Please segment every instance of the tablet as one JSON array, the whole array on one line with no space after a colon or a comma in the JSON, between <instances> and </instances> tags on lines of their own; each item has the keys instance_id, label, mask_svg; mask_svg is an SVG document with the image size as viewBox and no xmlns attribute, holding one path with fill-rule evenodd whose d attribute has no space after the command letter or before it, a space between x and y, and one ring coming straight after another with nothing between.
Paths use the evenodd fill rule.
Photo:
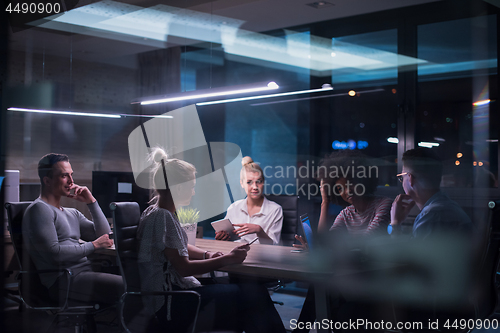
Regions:
<instances>
[{"instance_id":1,"label":"tablet","mask_svg":"<svg viewBox=\"0 0 500 333\"><path fill-rule=\"evenodd\" d=\"M216 232L225 231L230 234L230 239L228 240L234 241L239 239L241 238L234 233L235 229L233 225L230 221L229 219L225 219L221 220L215 221L211 223L212 227L214 228Z\"/></svg>"}]
</instances>

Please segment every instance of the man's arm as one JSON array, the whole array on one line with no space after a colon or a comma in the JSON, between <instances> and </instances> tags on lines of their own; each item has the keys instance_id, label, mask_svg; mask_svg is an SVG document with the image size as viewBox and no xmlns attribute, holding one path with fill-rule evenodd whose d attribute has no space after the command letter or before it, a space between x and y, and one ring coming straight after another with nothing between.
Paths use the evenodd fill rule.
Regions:
<instances>
[{"instance_id":1,"label":"man's arm","mask_svg":"<svg viewBox=\"0 0 500 333\"><path fill-rule=\"evenodd\" d=\"M56 217L53 211L48 207L42 203L38 203L31 206L26 212L23 219L23 235L28 238L29 242L33 248L30 252L36 251L50 256L50 260L57 262L74 262L94 252L94 247L92 243L85 243L81 244L76 240L66 239L65 244L61 244L55 227ZM71 235L71 231L69 229L61 231Z\"/></svg>"},{"instance_id":2,"label":"man's arm","mask_svg":"<svg viewBox=\"0 0 500 333\"><path fill-rule=\"evenodd\" d=\"M89 210L92 217L92 221L87 219L84 215L78 212L78 217L80 225L81 234L81 238L86 241L92 241L101 236L105 234L109 234L111 231L109 224L98 203L96 201L93 203L88 205Z\"/></svg>"},{"instance_id":3,"label":"man's arm","mask_svg":"<svg viewBox=\"0 0 500 333\"><path fill-rule=\"evenodd\" d=\"M87 187L78 185L73 183L70 189L74 189L74 194L69 196L69 197L78 201L86 203L92 216L92 221L87 219L81 214L77 215L80 225L81 239L88 241L93 241L102 236L111 232L109 224L100 207L90 191ZM101 247L100 244L94 243L95 248ZM112 246L112 240L111 242L108 246ZM107 240L109 240L108 236Z\"/></svg>"}]
</instances>

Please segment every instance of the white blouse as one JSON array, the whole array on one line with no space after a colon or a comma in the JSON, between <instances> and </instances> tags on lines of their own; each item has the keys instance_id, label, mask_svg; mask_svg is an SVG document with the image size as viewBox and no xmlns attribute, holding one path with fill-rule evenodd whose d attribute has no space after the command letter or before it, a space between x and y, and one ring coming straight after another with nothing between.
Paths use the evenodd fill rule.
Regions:
<instances>
[{"instance_id":1,"label":"white blouse","mask_svg":"<svg viewBox=\"0 0 500 333\"><path fill-rule=\"evenodd\" d=\"M226 218L230 220L232 224L239 224L248 223L260 225L265 233L270 237L274 245L280 244L281 232L283 220L283 216L282 207L276 203L264 197L264 200L260 211L252 216L249 216L246 199L239 200L230 205L227 211ZM253 233L242 236L237 242L249 242L255 238L257 234ZM255 243L261 243L258 239Z\"/></svg>"}]
</instances>

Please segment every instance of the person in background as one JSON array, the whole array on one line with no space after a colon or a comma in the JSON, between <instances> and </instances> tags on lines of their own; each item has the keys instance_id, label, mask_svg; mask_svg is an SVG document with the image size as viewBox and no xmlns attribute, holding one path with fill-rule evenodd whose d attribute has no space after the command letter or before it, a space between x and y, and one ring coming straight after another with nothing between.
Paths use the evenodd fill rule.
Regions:
<instances>
[{"instance_id":1,"label":"person in background","mask_svg":"<svg viewBox=\"0 0 500 333\"><path fill-rule=\"evenodd\" d=\"M371 322L380 321L391 322L394 326L397 322L421 322L423 332L428 330L453 331L453 328L446 327L446 322L466 322L474 317L474 305L471 301L476 297L474 280L467 277L475 276L474 249L476 228L461 207L440 190L443 166L439 157L430 148L417 148L406 151L402 158L403 167L401 173L396 175L402 184L405 194L398 195L393 202L391 210L391 222L386 231L392 236L385 245L384 254L393 253L397 261L409 267L414 267L411 271L393 276L391 286L377 297L361 298L342 304L336 315L337 321L364 319ZM401 225L415 205L422 211L416 216L410 236L402 234ZM448 293L439 293L445 288L454 289L453 284L458 281L458 288L453 296ZM420 280L420 287L408 288L410 281ZM407 296L412 294L419 296L410 300ZM429 256L429 252L436 253L435 257ZM379 297L387 292L387 297ZM436 327L430 326L432 321ZM349 330L338 330L342 332Z\"/></svg>"},{"instance_id":2,"label":"person in background","mask_svg":"<svg viewBox=\"0 0 500 333\"><path fill-rule=\"evenodd\" d=\"M194 165L178 159L169 159L163 149L155 147L150 156L150 160L154 166L152 171L153 185L157 194L152 203L142 214L138 230L139 247L138 260L140 271L142 291L196 290L201 296L201 304L196 329L198 331L226 330L251 332L285 332L283 324L265 288L257 284L238 285L234 284L215 284L203 285L192 275L201 275L228 265L244 262L250 246L246 243L236 247L228 254L207 252L187 243L187 236L175 215L177 207L189 205L196 182ZM166 331L179 332L187 331L192 324L192 318L188 316L190 304L178 302L173 306L167 296L154 296L145 301L147 308L156 315L161 325Z\"/></svg>"},{"instance_id":3,"label":"person in background","mask_svg":"<svg viewBox=\"0 0 500 333\"><path fill-rule=\"evenodd\" d=\"M244 242L249 242L258 237L257 243L278 245L280 242L283 219L282 207L274 202L265 198L263 191L265 181L262 168L248 156L242 159L242 168L240 174L240 183L247 195L246 199L239 200L230 205L225 218L230 220L232 224L236 227L235 234L241 238L237 241ZM229 240L230 236L226 231L216 232L216 240Z\"/></svg>"},{"instance_id":4,"label":"person in background","mask_svg":"<svg viewBox=\"0 0 500 333\"><path fill-rule=\"evenodd\" d=\"M343 234L356 238L384 235L390 220L390 213L392 202L390 198L374 195L378 182L378 172L370 175L370 164L367 157L355 151L343 151L333 153L322 161L319 169L318 178L320 182L322 199L320 216L318 224L318 233L325 233L329 231L335 236L337 241L346 241L338 237ZM314 290L311 286L306 296L298 322L313 322L316 318L316 312ZM338 214L333 223L328 221L328 206L331 202L338 205L347 206ZM332 310L344 302L343 297L338 294L331 298ZM293 244L293 246L302 249L307 249L308 245L303 237L296 235L301 244ZM308 332L308 329L297 329L293 332ZM351 168L355 169L354 173Z\"/></svg>"},{"instance_id":5,"label":"person in background","mask_svg":"<svg viewBox=\"0 0 500 333\"><path fill-rule=\"evenodd\" d=\"M71 286L69 298L77 300L112 304L118 301L124 290L122 276L92 271L91 262L86 258L97 249L111 247L114 241L109 238L110 228L107 220L94 197L87 187L76 185L73 180L73 171L67 155L51 153L42 157L38 164L38 173L41 183L41 195L27 209L23 218L23 238L29 254L35 265L37 270L56 270L71 269ZM40 273L40 278L43 285L48 288L49 293L54 300L62 301L66 294L67 286L67 275L61 272ZM76 209L61 206L61 197L67 197L87 204L94 221L89 220Z\"/></svg>"},{"instance_id":6,"label":"person in background","mask_svg":"<svg viewBox=\"0 0 500 333\"><path fill-rule=\"evenodd\" d=\"M354 237L384 234L387 226L390 222L390 213L392 202L390 198L375 195L378 182L378 169L371 165L367 157L355 151L342 151L333 153L322 161L319 169L318 178L320 182L322 200L320 216L318 224L318 233L324 233L328 231L336 234L341 233L346 233ZM328 207L330 203L345 206L332 223L328 221ZM302 244L294 244L295 247L303 248L307 246L305 240L299 236L295 236Z\"/></svg>"},{"instance_id":7,"label":"person in background","mask_svg":"<svg viewBox=\"0 0 500 333\"><path fill-rule=\"evenodd\" d=\"M476 229L471 220L461 207L440 190L440 184L443 171L443 166L441 160L430 148L417 148L406 151L402 156L403 165L402 172L396 176L402 184L405 194L398 195L392 204L391 215L391 222L387 229L390 234L399 235L401 231L401 224L407 217L411 209L416 205L421 211L415 219L412 231L412 238L424 240L430 237L455 235L464 236L468 238L474 235Z\"/></svg>"}]
</instances>

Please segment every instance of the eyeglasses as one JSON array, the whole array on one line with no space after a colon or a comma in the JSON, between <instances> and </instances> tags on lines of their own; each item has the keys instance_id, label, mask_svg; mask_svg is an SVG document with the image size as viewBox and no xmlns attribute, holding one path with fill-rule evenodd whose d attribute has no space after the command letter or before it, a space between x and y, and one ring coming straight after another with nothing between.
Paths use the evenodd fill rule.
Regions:
<instances>
[{"instance_id":1,"label":"eyeglasses","mask_svg":"<svg viewBox=\"0 0 500 333\"><path fill-rule=\"evenodd\" d=\"M404 172L404 173L397 174L396 176L398 180L402 183L403 181L403 176L409 174L408 172Z\"/></svg>"}]
</instances>

